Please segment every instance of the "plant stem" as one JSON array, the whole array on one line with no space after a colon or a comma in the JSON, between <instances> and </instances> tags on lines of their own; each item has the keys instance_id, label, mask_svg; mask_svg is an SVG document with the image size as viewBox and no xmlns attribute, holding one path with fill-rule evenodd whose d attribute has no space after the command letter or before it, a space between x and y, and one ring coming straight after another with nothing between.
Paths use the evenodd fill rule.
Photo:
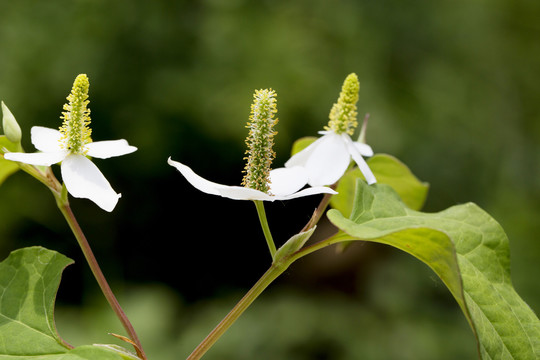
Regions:
<instances>
[{"instance_id":1,"label":"plant stem","mask_svg":"<svg viewBox=\"0 0 540 360\"><path fill-rule=\"evenodd\" d=\"M274 263L258 281L235 306L195 349L186 360L197 360L201 358L257 298L264 290L296 260L315 251L350 238L347 234L339 233L332 237L300 250L293 254L283 258Z\"/></svg>"},{"instance_id":2,"label":"plant stem","mask_svg":"<svg viewBox=\"0 0 540 360\"><path fill-rule=\"evenodd\" d=\"M235 306L195 349L186 360L199 360L211 347L254 301L275 279L287 269L290 263L280 263L278 264L273 264L267 271L258 281Z\"/></svg>"},{"instance_id":3,"label":"plant stem","mask_svg":"<svg viewBox=\"0 0 540 360\"><path fill-rule=\"evenodd\" d=\"M295 261L301 257L309 254L314 251L340 241L336 235L326 240L305 248L298 251L289 256L274 261L269 269L235 306L207 336L194 350L186 360L197 360L201 358L243 313L272 282L280 275ZM258 212L260 221L273 259L276 252L276 248L269 230L263 203L262 201L254 201ZM312 216L310 220L304 227L302 232L307 231L317 224L329 203L331 194L326 194Z\"/></svg>"},{"instance_id":4,"label":"plant stem","mask_svg":"<svg viewBox=\"0 0 540 360\"><path fill-rule=\"evenodd\" d=\"M135 343L134 347L139 357L144 360L147 359L139 339L132 325L122 309L103 274L86 238L71 209L67 201L60 202L59 200L58 205L60 210L64 216L76 238L91 269L103 293L113 310L116 314L131 339Z\"/></svg>"},{"instance_id":5,"label":"plant stem","mask_svg":"<svg viewBox=\"0 0 540 360\"><path fill-rule=\"evenodd\" d=\"M268 223L264 207L263 201L258 200L254 200L257 211L263 232L272 258L274 258L276 251L276 247L271 234Z\"/></svg>"},{"instance_id":6,"label":"plant stem","mask_svg":"<svg viewBox=\"0 0 540 360\"><path fill-rule=\"evenodd\" d=\"M335 244L342 242L351 240L351 236L347 234L340 231L326 239L305 247L292 254L287 260L292 263L300 258L310 254L316 251Z\"/></svg>"},{"instance_id":7,"label":"plant stem","mask_svg":"<svg viewBox=\"0 0 540 360\"><path fill-rule=\"evenodd\" d=\"M139 339L131 323L124 312L116 298L103 274L87 240L70 207L67 197L67 191L56 178L50 167L46 168L42 170L36 166L19 163L21 169L31 175L49 188L56 200L57 205L63 215L76 238L93 274L105 297L122 324L131 339L130 343L133 345L139 358L143 360L147 359Z\"/></svg>"},{"instance_id":8,"label":"plant stem","mask_svg":"<svg viewBox=\"0 0 540 360\"><path fill-rule=\"evenodd\" d=\"M311 218L301 231L302 232L308 231L310 229L317 224L320 219L324 213L329 203L331 198L334 195L330 194L325 194L323 198L314 212ZM330 187L335 190L335 185L334 185Z\"/></svg>"}]
</instances>

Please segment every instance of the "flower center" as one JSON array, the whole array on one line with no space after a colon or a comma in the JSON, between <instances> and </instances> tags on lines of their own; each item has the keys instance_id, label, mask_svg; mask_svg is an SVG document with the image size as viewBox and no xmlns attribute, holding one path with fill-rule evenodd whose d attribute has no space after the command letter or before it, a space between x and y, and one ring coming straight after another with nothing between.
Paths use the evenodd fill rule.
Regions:
<instances>
[{"instance_id":1,"label":"flower center","mask_svg":"<svg viewBox=\"0 0 540 360\"><path fill-rule=\"evenodd\" d=\"M277 111L276 104L276 92L270 89L263 90L256 90L254 94L254 101L251 107L251 114L248 123L246 127L250 129L246 142L248 147L245 158L247 161L244 171L245 174L242 183L243 186L261 191L268 194L270 181L269 176L272 161L275 157L275 153L273 150L273 138L276 133L273 128L279 119L273 117Z\"/></svg>"},{"instance_id":2,"label":"flower center","mask_svg":"<svg viewBox=\"0 0 540 360\"><path fill-rule=\"evenodd\" d=\"M360 86L357 75L354 72L348 75L343 84L337 103L334 103L329 115L330 120L328 124L325 128L325 130L329 130L339 134L346 133L352 136L357 126L357 109L356 104L358 100L358 95Z\"/></svg>"},{"instance_id":3,"label":"flower center","mask_svg":"<svg viewBox=\"0 0 540 360\"><path fill-rule=\"evenodd\" d=\"M61 119L63 119L63 123L59 130L62 135L60 140L63 148L75 154L85 155L87 151L84 146L92 141L91 136L91 129L89 128L90 120L90 109L86 108L89 102L88 97L89 82L86 74L79 74L75 80L71 92L67 98L70 103L64 104Z\"/></svg>"}]
</instances>

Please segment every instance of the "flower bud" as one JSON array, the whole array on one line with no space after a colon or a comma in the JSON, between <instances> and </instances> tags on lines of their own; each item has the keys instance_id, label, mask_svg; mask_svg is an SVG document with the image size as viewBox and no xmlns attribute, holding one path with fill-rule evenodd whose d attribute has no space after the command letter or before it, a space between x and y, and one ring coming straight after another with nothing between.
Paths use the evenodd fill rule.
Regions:
<instances>
[{"instance_id":1,"label":"flower bud","mask_svg":"<svg viewBox=\"0 0 540 360\"><path fill-rule=\"evenodd\" d=\"M13 143L20 143L22 136L21 129L15 118L11 112L4 103L2 100L1 104L3 116L3 125L4 133L8 140Z\"/></svg>"}]
</instances>

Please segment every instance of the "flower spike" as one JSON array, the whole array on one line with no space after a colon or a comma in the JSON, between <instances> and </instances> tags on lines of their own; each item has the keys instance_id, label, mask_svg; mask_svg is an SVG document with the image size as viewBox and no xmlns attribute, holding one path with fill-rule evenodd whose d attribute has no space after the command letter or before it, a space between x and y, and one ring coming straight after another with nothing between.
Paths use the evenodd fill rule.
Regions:
<instances>
[{"instance_id":1,"label":"flower spike","mask_svg":"<svg viewBox=\"0 0 540 360\"><path fill-rule=\"evenodd\" d=\"M269 190L271 164L275 157L275 153L273 150L274 143L273 138L276 133L273 128L279 120L273 116L277 113L276 102L276 95L275 91L266 89L254 91L254 101L251 107L250 121L246 127L250 129L246 142L248 149L245 151L248 156L244 158L247 162L244 171L245 175L242 182L245 187L261 191L268 194Z\"/></svg>"},{"instance_id":2,"label":"flower spike","mask_svg":"<svg viewBox=\"0 0 540 360\"><path fill-rule=\"evenodd\" d=\"M60 129L62 146L73 154L85 155L88 150L85 145L91 142L91 129L89 128L90 120L90 109L86 108L89 102L88 98L89 82L86 74L79 74L75 80L71 92L67 98L69 103L64 105L63 109L66 110L61 117L64 121Z\"/></svg>"},{"instance_id":3,"label":"flower spike","mask_svg":"<svg viewBox=\"0 0 540 360\"><path fill-rule=\"evenodd\" d=\"M356 117L357 115L357 108L356 104L360 95L358 95L360 86L358 78L355 73L350 73L344 81L337 103L332 106L329 116L330 120L328 124L325 128L325 130L332 131L337 134L345 133L352 136L358 124Z\"/></svg>"}]
</instances>

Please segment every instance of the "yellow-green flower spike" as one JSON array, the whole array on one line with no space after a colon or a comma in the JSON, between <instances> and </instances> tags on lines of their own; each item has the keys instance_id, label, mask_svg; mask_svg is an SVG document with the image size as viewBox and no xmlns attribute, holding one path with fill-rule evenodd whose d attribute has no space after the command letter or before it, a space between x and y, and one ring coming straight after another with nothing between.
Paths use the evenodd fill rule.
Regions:
<instances>
[{"instance_id":1,"label":"yellow-green flower spike","mask_svg":"<svg viewBox=\"0 0 540 360\"><path fill-rule=\"evenodd\" d=\"M250 129L246 142L248 147L245 158L247 161L244 171L245 175L242 182L243 186L261 191L268 194L270 182L269 175L271 168L271 164L276 155L273 149L273 138L276 133L273 128L279 119L273 117L277 114L276 99L276 92L270 89L255 90L254 97L254 101L251 107L251 114L248 123L246 127Z\"/></svg>"},{"instance_id":2,"label":"yellow-green flower spike","mask_svg":"<svg viewBox=\"0 0 540 360\"><path fill-rule=\"evenodd\" d=\"M352 136L358 124L356 116L357 116L357 104L360 85L356 73L350 73L344 81L337 103L334 104L329 115L330 120L328 124L325 128L325 130L329 130L339 134L346 133Z\"/></svg>"},{"instance_id":3,"label":"yellow-green flower spike","mask_svg":"<svg viewBox=\"0 0 540 360\"><path fill-rule=\"evenodd\" d=\"M63 123L60 129L62 136L61 141L64 148L74 154L86 155L86 151L83 146L91 142L91 129L89 128L90 120L90 109L86 108L89 102L88 97L89 82L88 77L84 74L79 74L75 80L71 92L67 98L69 103L64 105L62 115Z\"/></svg>"}]
</instances>

